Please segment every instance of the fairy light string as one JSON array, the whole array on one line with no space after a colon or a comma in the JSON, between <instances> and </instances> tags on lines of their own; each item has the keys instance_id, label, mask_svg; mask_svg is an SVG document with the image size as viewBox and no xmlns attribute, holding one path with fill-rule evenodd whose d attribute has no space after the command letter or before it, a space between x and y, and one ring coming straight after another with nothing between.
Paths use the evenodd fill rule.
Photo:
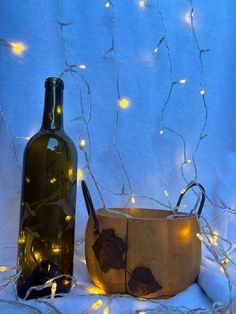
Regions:
<instances>
[{"instance_id":1,"label":"fairy light string","mask_svg":"<svg viewBox=\"0 0 236 314\"><path fill-rule=\"evenodd\" d=\"M193 2L194 1L190 0L189 1L191 8L190 14L191 28L193 36L197 51L198 51L198 55L200 67L200 80L199 84L200 90L199 92L202 97L202 101L204 112L204 119L201 131L200 130L199 138L194 151L192 157L195 173L194 181L195 180L197 179L197 168L195 158L195 156L202 140L204 140L207 135L206 133L205 133L208 120L208 107L206 102L205 91L203 88L203 54L209 51L209 49L201 49L200 46L196 32L194 26L194 11Z\"/></svg>"},{"instance_id":2,"label":"fairy light string","mask_svg":"<svg viewBox=\"0 0 236 314\"><path fill-rule=\"evenodd\" d=\"M12 133L9 125L3 111L2 105L0 103L0 115L3 122L5 128L9 137L10 138L12 143L13 151L14 156L18 170L21 172L21 165L18 158L16 147L16 139L18 139L18 137L14 136Z\"/></svg>"},{"instance_id":3,"label":"fairy light string","mask_svg":"<svg viewBox=\"0 0 236 314\"><path fill-rule=\"evenodd\" d=\"M178 137L182 142L183 144L183 153L184 159L181 164L181 174L185 181L185 182L189 182L188 181L184 173L184 166L187 162L187 146L186 141L183 135L178 133L172 128L164 124L165 117L165 113L169 103L170 102L174 87L178 84L180 85L184 85L186 83L186 79L183 78L178 80L173 80L173 68L171 54L170 49L167 38L167 32L164 20L164 18L160 5L159 0L157 0L157 8L161 23L161 24L163 35L160 40L157 46L154 50L155 54L158 51L159 47L163 41L165 44L165 48L167 53L169 66L168 65L169 71L168 69L170 84L170 86L165 100L161 107L160 122L160 135L164 135L166 130L167 131Z\"/></svg>"},{"instance_id":4,"label":"fairy light string","mask_svg":"<svg viewBox=\"0 0 236 314\"><path fill-rule=\"evenodd\" d=\"M120 108L127 108L129 104L128 100L124 98L121 98L120 89L119 66L118 68L117 55L116 47L115 34L115 11L114 4L110 1L111 9L110 7L112 18L112 28L111 26L112 31L111 46L104 54L104 57L106 57L110 54L113 53L115 66L116 86L117 102L116 107L115 124L113 132L113 141L111 146L113 146L117 155L119 159L128 184L129 190L129 194L135 194L131 185L131 181L124 163L117 142L117 136L119 120ZM132 197L131 195L130 198Z\"/></svg>"},{"instance_id":5,"label":"fairy light string","mask_svg":"<svg viewBox=\"0 0 236 314\"><path fill-rule=\"evenodd\" d=\"M89 149L90 153L87 153L85 144L81 145L81 140L79 147L83 152L86 163L86 165L83 169L87 169L93 181L103 206L106 207L104 199L102 194L101 189L113 195L128 196L126 205L130 202L134 205L136 201L135 198L145 198L145 196L140 196L140 197L135 194L131 185L131 181L124 163L122 157L122 156L117 144L117 135L120 109L129 107L129 100L125 98L121 98L120 93L120 83L118 66L117 59L117 55L115 43L115 17L114 6L112 2L110 2L108 7L107 2L105 7L111 9L112 13L112 32L111 47L104 53L103 58L107 57L111 53L113 53L115 62L116 76L116 85L117 99L118 103L117 105L114 130L113 135L113 143L108 146L113 148L118 157L129 187L129 192L126 192L122 184L121 192L112 191L112 190L104 186L96 177L93 172L90 164L91 150L91 138L90 134L88 130L91 117L92 107L91 96L91 92L89 84L87 80L82 75L77 72L78 65L69 65L69 62L67 61L66 44L64 33L64 27L69 25L73 23L61 23L58 15L57 20L60 24L60 29L62 41L64 42L63 47L65 47L65 62L66 68L62 72L60 76L61 78L66 72L70 72L72 77L78 75L82 79L86 86L89 99L89 117L86 119L84 112L83 98L82 93L80 88L80 97L81 115L73 120L74 121L78 120L83 122L88 138ZM157 200L153 198L146 196L146 198L152 200L157 203L162 203ZM82 130L79 137L81 139L84 132ZM164 204L165 208L169 206Z\"/></svg>"}]
</instances>

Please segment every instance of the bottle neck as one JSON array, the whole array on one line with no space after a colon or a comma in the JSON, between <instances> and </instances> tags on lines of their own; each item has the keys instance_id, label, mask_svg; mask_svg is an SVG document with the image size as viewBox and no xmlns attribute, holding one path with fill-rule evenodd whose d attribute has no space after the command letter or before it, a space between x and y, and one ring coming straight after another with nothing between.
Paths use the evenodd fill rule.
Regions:
<instances>
[{"instance_id":1,"label":"bottle neck","mask_svg":"<svg viewBox=\"0 0 236 314\"><path fill-rule=\"evenodd\" d=\"M40 129L54 130L58 130L63 129L63 90L60 86L56 86L50 85L46 87L45 94L44 111L42 124L42 128Z\"/></svg>"}]
</instances>

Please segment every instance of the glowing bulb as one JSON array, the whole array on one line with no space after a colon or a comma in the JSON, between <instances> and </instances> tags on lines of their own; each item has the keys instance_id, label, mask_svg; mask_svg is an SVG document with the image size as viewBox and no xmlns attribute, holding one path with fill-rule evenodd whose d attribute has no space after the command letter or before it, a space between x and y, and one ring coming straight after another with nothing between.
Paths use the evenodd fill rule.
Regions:
<instances>
[{"instance_id":1,"label":"glowing bulb","mask_svg":"<svg viewBox=\"0 0 236 314\"><path fill-rule=\"evenodd\" d=\"M203 241L204 240L203 236L199 233L197 233L196 236L200 241Z\"/></svg>"},{"instance_id":2,"label":"glowing bulb","mask_svg":"<svg viewBox=\"0 0 236 314\"><path fill-rule=\"evenodd\" d=\"M80 261L84 264L86 265L86 259L84 257L80 257Z\"/></svg>"},{"instance_id":3,"label":"glowing bulb","mask_svg":"<svg viewBox=\"0 0 236 314\"><path fill-rule=\"evenodd\" d=\"M18 239L18 243L20 244L24 244L26 240L25 234L26 233L22 232Z\"/></svg>"},{"instance_id":4,"label":"glowing bulb","mask_svg":"<svg viewBox=\"0 0 236 314\"><path fill-rule=\"evenodd\" d=\"M72 217L73 216L67 215L65 218L66 223L67 222L71 221Z\"/></svg>"},{"instance_id":5,"label":"glowing bulb","mask_svg":"<svg viewBox=\"0 0 236 314\"><path fill-rule=\"evenodd\" d=\"M220 269L224 274L224 269L225 267L228 263L229 262L229 258L227 257L223 260L222 265L220 268Z\"/></svg>"},{"instance_id":6,"label":"glowing bulb","mask_svg":"<svg viewBox=\"0 0 236 314\"><path fill-rule=\"evenodd\" d=\"M85 139L82 139L80 142L80 146L79 144L80 149L83 149L85 147L86 143Z\"/></svg>"},{"instance_id":7,"label":"glowing bulb","mask_svg":"<svg viewBox=\"0 0 236 314\"><path fill-rule=\"evenodd\" d=\"M86 69L88 67L84 64L80 64L79 67L81 69Z\"/></svg>"},{"instance_id":8,"label":"glowing bulb","mask_svg":"<svg viewBox=\"0 0 236 314\"><path fill-rule=\"evenodd\" d=\"M131 200L132 204L135 204L136 200L135 199L135 195L132 195Z\"/></svg>"},{"instance_id":9,"label":"glowing bulb","mask_svg":"<svg viewBox=\"0 0 236 314\"><path fill-rule=\"evenodd\" d=\"M4 272L8 269L7 268L6 266L0 266L0 272Z\"/></svg>"},{"instance_id":10,"label":"glowing bulb","mask_svg":"<svg viewBox=\"0 0 236 314\"><path fill-rule=\"evenodd\" d=\"M130 101L128 99L124 98L123 98L119 100L119 106L124 109L128 108L130 104Z\"/></svg>"},{"instance_id":11,"label":"glowing bulb","mask_svg":"<svg viewBox=\"0 0 236 314\"><path fill-rule=\"evenodd\" d=\"M103 314L109 314L109 308L110 307L106 306L103 311Z\"/></svg>"},{"instance_id":12,"label":"glowing bulb","mask_svg":"<svg viewBox=\"0 0 236 314\"><path fill-rule=\"evenodd\" d=\"M187 228L182 228L184 229L180 230L180 235L184 238L188 238L188 237L190 233L190 228L189 227L185 227Z\"/></svg>"},{"instance_id":13,"label":"glowing bulb","mask_svg":"<svg viewBox=\"0 0 236 314\"><path fill-rule=\"evenodd\" d=\"M106 292L104 290L97 287L89 287L91 288L86 288L87 291L91 294L95 294L96 295L101 294L105 294Z\"/></svg>"},{"instance_id":14,"label":"glowing bulb","mask_svg":"<svg viewBox=\"0 0 236 314\"><path fill-rule=\"evenodd\" d=\"M27 183L30 183L30 178L28 177L26 177L25 180Z\"/></svg>"},{"instance_id":15,"label":"glowing bulb","mask_svg":"<svg viewBox=\"0 0 236 314\"><path fill-rule=\"evenodd\" d=\"M203 89L201 89L200 92L201 95L204 95L205 94L205 90Z\"/></svg>"},{"instance_id":16,"label":"glowing bulb","mask_svg":"<svg viewBox=\"0 0 236 314\"><path fill-rule=\"evenodd\" d=\"M180 81L179 79L179 84L185 84L186 83L186 79L181 79Z\"/></svg>"},{"instance_id":17,"label":"glowing bulb","mask_svg":"<svg viewBox=\"0 0 236 314\"><path fill-rule=\"evenodd\" d=\"M50 183L54 184L57 180L54 176L51 180L50 178Z\"/></svg>"},{"instance_id":18,"label":"glowing bulb","mask_svg":"<svg viewBox=\"0 0 236 314\"><path fill-rule=\"evenodd\" d=\"M100 299L94 303L91 308L91 309L96 310L100 308L103 304L103 301Z\"/></svg>"},{"instance_id":19,"label":"glowing bulb","mask_svg":"<svg viewBox=\"0 0 236 314\"><path fill-rule=\"evenodd\" d=\"M26 49L26 47L23 43L19 42L11 42L10 44L12 52L17 55L21 55Z\"/></svg>"},{"instance_id":20,"label":"glowing bulb","mask_svg":"<svg viewBox=\"0 0 236 314\"><path fill-rule=\"evenodd\" d=\"M187 161L188 165L189 164L193 161L189 159Z\"/></svg>"},{"instance_id":21,"label":"glowing bulb","mask_svg":"<svg viewBox=\"0 0 236 314\"><path fill-rule=\"evenodd\" d=\"M52 303L54 299L56 293L57 287L57 283L55 282L53 282L51 287L51 291L50 302Z\"/></svg>"},{"instance_id":22,"label":"glowing bulb","mask_svg":"<svg viewBox=\"0 0 236 314\"><path fill-rule=\"evenodd\" d=\"M60 248L57 246L56 246L52 248L53 253L58 254L61 252L61 248Z\"/></svg>"},{"instance_id":23,"label":"glowing bulb","mask_svg":"<svg viewBox=\"0 0 236 314\"><path fill-rule=\"evenodd\" d=\"M73 177L73 168L69 168L68 172L68 176L71 181Z\"/></svg>"},{"instance_id":24,"label":"glowing bulb","mask_svg":"<svg viewBox=\"0 0 236 314\"><path fill-rule=\"evenodd\" d=\"M164 194L167 198L168 196L169 195L167 190L166 191L165 189Z\"/></svg>"},{"instance_id":25,"label":"glowing bulb","mask_svg":"<svg viewBox=\"0 0 236 314\"><path fill-rule=\"evenodd\" d=\"M106 8L110 8L110 3L108 2L106 2L105 6Z\"/></svg>"},{"instance_id":26,"label":"glowing bulb","mask_svg":"<svg viewBox=\"0 0 236 314\"><path fill-rule=\"evenodd\" d=\"M228 264L229 260L229 258L227 256L223 262L223 264Z\"/></svg>"},{"instance_id":27,"label":"glowing bulb","mask_svg":"<svg viewBox=\"0 0 236 314\"><path fill-rule=\"evenodd\" d=\"M145 2L147 1L143 0L139 0L139 7L143 9L145 8Z\"/></svg>"},{"instance_id":28,"label":"glowing bulb","mask_svg":"<svg viewBox=\"0 0 236 314\"><path fill-rule=\"evenodd\" d=\"M191 26L191 15L193 18L193 12L191 13L192 12L187 12L184 17L184 19L185 23L189 26Z\"/></svg>"},{"instance_id":29,"label":"glowing bulb","mask_svg":"<svg viewBox=\"0 0 236 314\"><path fill-rule=\"evenodd\" d=\"M51 289L51 293L55 295L55 294L57 287L57 283L55 282L53 282Z\"/></svg>"},{"instance_id":30,"label":"glowing bulb","mask_svg":"<svg viewBox=\"0 0 236 314\"><path fill-rule=\"evenodd\" d=\"M56 109L58 114L61 114L62 110L61 106L58 105Z\"/></svg>"},{"instance_id":31,"label":"glowing bulb","mask_svg":"<svg viewBox=\"0 0 236 314\"><path fill-rule=\"evenodd\" d=\"M66 279L64 279L63 282L64 285L69 285L70 284L70 280Z\"/></svg>"},{"instance_id":32,"label":"glowing bulb","mask_svg":"<svg viewBox=\"0 0 236 314\"><path fill-rule=\"evenodd\" d=\"M155 54L156 53L158 52L158 48L157 46L154 50Z\"/></svg>"},{"instance_id":33,"label":"glowing bulb","mask_svg":"<svg viewBox=\"0 0 236 314\"><path fill-rule=\"evenodd\" d=\"M160 131L160 135L163 135L164 134L164 130L161 129Z\"/></svg>"},{"instance_id":34,"label":"glowing bulb","mask_svg":"<svg viewBox=\"0 0 236 314\"><path fill-rule=\"evenodd\" d=\"M18 242L20 244L24 244L25 242L25 238L21 237L19 237Z\"/></svg>"},{"instance_id":35,"label":"glowing bulb","mask_svg":"<svg viewBox=\"0 0 236 314\"><path fill-rule=\"evenodd\" d=\"M17 268L14 266L0 266L0 272L4 272L8 270L12 270Z\"/></svg>"},{"instance_id":36,"label":"glowing bulb","mask_svg":"<svg viewBox=\"0 0 236 314\"><path fill-rule=\"evenodd\" d=\"M52 245L52 249L53 253L58 254L62 251L61 248L58 247L58 245Z\"/></svg>"},{"instance_id":37,"label":"glowing bulb","mask_svg":"<svg viewBox=\"0 0 236 314\"><path fill-rule=\"evenodd\" d=\"M34 251L34 255L36 260L37 260L38 263L42 262L42 256L40 252L38 251Z\"/></svg>"},{"instance_id":38,"label":"glowing bulb","mask_svg":"<svg viewBox=\"0 0 236 314\"><path fill-rule=\"evenodd\" d=\"M211 243L212 244L216 246L218 245L218 235L219 235L218 231L213 231L213 234L209 236L209 239Z\"/></svg>"},{"instance_id":39,"label":"glowing bulb","mask_svg":"<svg viewBox=\"0 0 236 314\"><path fill-rule=\"evenodd\" d=\"M84 177L82 169L78 169L77 172L77 180L80 181L84 178Z\"/></svg>"}]
</instances>

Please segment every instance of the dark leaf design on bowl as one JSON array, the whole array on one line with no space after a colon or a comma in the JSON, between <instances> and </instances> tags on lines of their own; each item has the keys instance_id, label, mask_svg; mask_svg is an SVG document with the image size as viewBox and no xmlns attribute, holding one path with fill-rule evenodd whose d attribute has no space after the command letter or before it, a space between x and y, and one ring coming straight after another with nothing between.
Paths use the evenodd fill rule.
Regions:
<instances>
[{"instance_id":1,"label":"dark leaf design on bowl","mask_svg":"<svg viewBox=\"0 0 236 314\"><path fill-rule=\"evenodd\" d=\"M138 267L133 270L133 271L131 275L131 278L128 283L128 287L130 291L131 291L133 295L138 296L149 295L147 294L153 293L162 288L162 287L155 279L150 269L145 267Z\"/></svg>"},{"instance_id":2,"label":"dark leaf design on bowl","mask_svg":"<svg viewBox=\"0 0 236 314\"><path fill-rule=\"evenodd\" d=\"M110 268L119 269L125 268L125 262L123 258L123 254L126 250L126 245L124 241L118 236L116 234L114 230L115 229L103 229L96 241L94 242L93 247L94 252L102 271L107 273Z\"/></svg>"}]
</instances>

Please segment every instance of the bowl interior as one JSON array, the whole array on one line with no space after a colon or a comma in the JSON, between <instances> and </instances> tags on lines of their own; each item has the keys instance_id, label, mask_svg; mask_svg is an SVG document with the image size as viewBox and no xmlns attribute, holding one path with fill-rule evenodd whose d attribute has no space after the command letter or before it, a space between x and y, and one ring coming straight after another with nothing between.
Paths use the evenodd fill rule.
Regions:
<instances>
[{"instance_id":1,"label":"bowl interior","mask_svg":"<svg viewBox=\"0 0 236 314\"><path fill-rule=\"evenodd\" d=\"M125 215L128 215L136 219L165 219L169 216L174 214L172 211L168 210L157 209L137 208L110 208L106 209L99 209L96 211L97 215L102 215L100 216L123 218L128 216ZM183 219L187 217L194 217L194 215L190 216L186 213L182 212L179 212L175 214L175 216L179 214L178 220L179 219ZM180 215L182 215L187 215L184 217Z\"/></svg>"}]
</instances>

